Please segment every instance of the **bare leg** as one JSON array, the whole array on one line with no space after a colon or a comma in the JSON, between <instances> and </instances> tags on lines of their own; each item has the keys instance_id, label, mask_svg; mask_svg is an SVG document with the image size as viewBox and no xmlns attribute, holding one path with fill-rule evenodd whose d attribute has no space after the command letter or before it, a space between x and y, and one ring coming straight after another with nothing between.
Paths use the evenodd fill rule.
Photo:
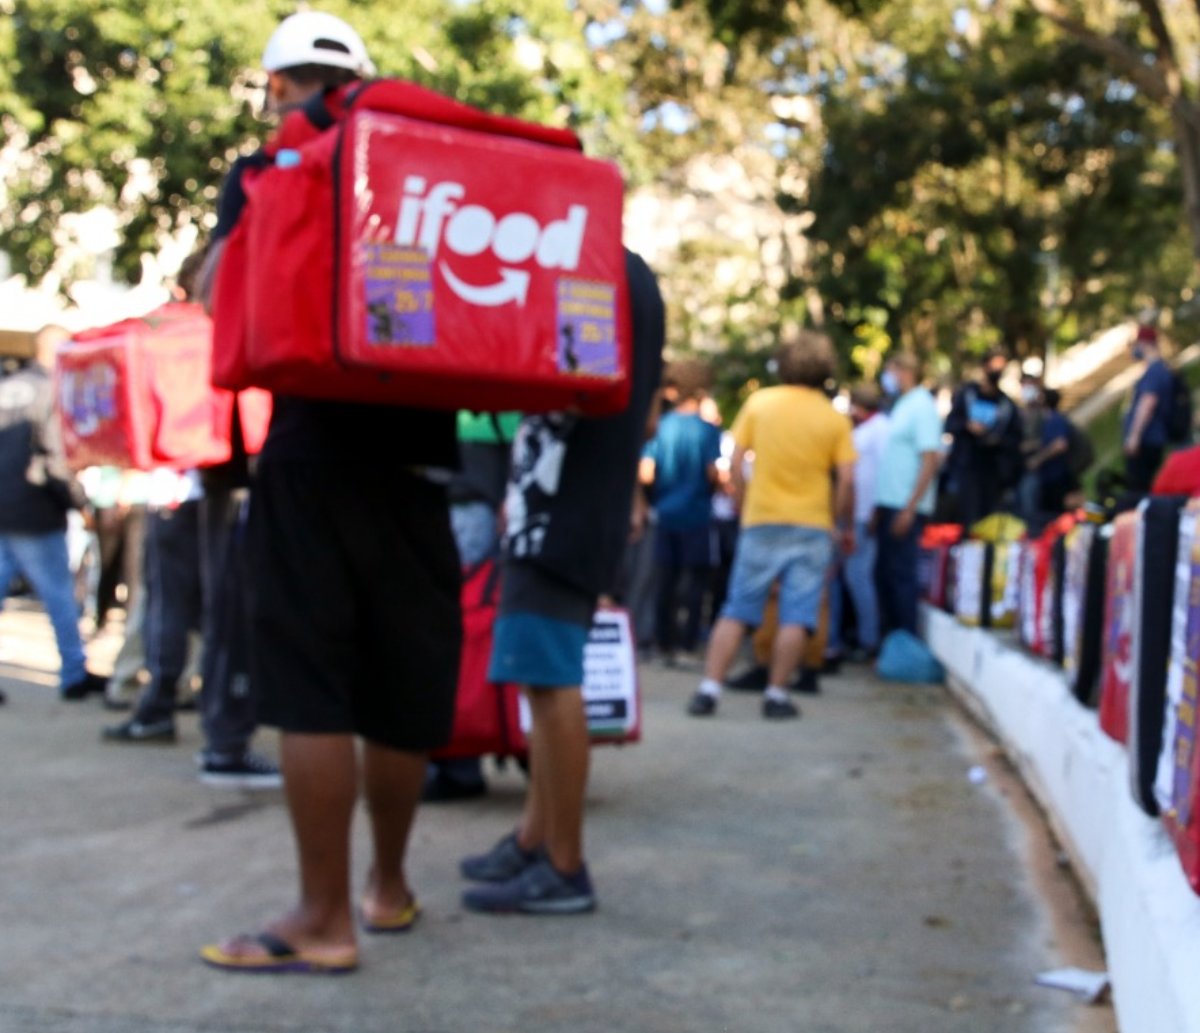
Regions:
<instances>
[{"instance_id":1,"label":"bare leg","mask_svg":"<svg viewBox=\"0 0 1200 1033\"><path fill-rule=\"evenodd\" d=\"M423 786L427 761L426 755L395 750L368 741L364 748L364 789L374 845L374 856L363 898L363 911L368 921L386 920L412 903L413 895L405 876L405 859L408 840Z\"/></svg>"},{"instance_id":2,"label":"bare leg","mask_svg":"<svg viewBox=\"0 0 1200 1033\"><path fill-rule=\"evenodd\" d=\"M769 674L769 685L786 689L802 660L807 642L807 632L803 625L781 624L778 629L772 650Z\"/></svg>"},{"instance_id":3,"label":"bare leg","mask_svg":"<svg viewBox=\"0 0 1200 1033\"><path fill-rule=\"evenodd\" d=\"M299 950L313 956L343 957L354 950L356 939L350 900L350 828L357 792L357 765L354 740L351 735L319 735L284 733L281 737L281 753L287 803L295 837L300 877L300 901L296 908L265 928ZM223 950L238 956L261 955L264 949L251 939L238 939L223 945Z\"/></svg>"},{"instance_id":4,"label":"bare leg","mask_svg":"<svg viewBox=\"0 0 1200 1033\"><path fill-rule=\"evenodd\" d=\"M576 872L583 863L583 839L584 805L590 757L587 723L580 688L526 689L534 716L530 747L531 780L518 833L518 841L526 850L543 844L551 862L558 871L568 874Z\"/></svg>"},{"instance_id":5,"label":"bare leg","mask_svg":"<svg viewBox=\"0 0 1200 1033\"><path fill-rule=\"evenodd\" d=\"M705 678L718 682L723 682L745 634L745 624L723 616L714 625L709 641L705 662Z\"/></svg>"}]
</instances>

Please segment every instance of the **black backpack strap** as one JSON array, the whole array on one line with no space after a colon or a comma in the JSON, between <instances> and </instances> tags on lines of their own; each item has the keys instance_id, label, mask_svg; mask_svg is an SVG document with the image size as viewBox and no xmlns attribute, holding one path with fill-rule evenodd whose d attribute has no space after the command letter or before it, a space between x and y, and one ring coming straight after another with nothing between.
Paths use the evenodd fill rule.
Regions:
<instances>
[{"instance_id":1,"label":"black backpack strap","mask_svg":"<svg viewBox=\"0 0 1200 1033\"><path fill-rule=\"evenodd\" d=\"M371 84L371 80L361 80L348 89L343 100L344 109L348 109L356 103L362 94Z\"/></svg>"},{"instance_id":2,"label":"black backpack strap","mask_svg":"<svg viewBox=\"0 0 1200 1033\"><path fill-rule=\"evenodd\" d=\"M306 117L315 128L322 131L331 128L337 121L326 104L326 92L318 92L308 99L301 108Z\"/></svg>"}]
</instances>

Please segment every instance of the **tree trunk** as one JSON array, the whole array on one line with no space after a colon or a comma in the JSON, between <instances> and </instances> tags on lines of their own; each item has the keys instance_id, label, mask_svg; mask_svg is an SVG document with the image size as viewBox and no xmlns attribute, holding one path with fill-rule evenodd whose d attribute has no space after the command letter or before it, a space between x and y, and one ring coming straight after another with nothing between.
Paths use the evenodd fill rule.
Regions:
<instances>
[{"instance_id":1,"label":"tree trunk","mask_svg":"<svg viewBox=\"0 0 1200 1033\"><path fill-rule=\"evenodd\" d=\"M1192 237L1194 258L1200 265L1200 111L1194 103L1185 97L1180 96L1175 98L1171 108L1171 114L1177 145L1177 155L1183 187L1186 218Z\"/></svg>"}]
</instances>

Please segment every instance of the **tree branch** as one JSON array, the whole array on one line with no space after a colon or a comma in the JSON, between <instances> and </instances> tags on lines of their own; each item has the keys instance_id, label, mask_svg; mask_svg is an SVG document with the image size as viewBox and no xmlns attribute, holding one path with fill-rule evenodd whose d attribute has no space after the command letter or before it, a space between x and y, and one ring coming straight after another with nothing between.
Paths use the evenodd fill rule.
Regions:
<instances>
[{"instance_id":1,"label":"tree branch","mask_svg":"<svg viewBox=\"0 0 1200 1033\"><path fill-rule=\"evenodd\" d=\"M1157 43L1157 58L1173 95L1177 96L1182 94L1182 77L1179 70L1175 46L1163 14L1159 0L1138 0L1138 4L1147 18Z\"/></svg>"},{"instance_id":2,"label":"tree branch","mask_svg":"<svg viewBox=\"0 0 1200 1033\"><path fill-rule=\"evenodd\" d=\"M1116 67L1148 96L1160 102L1170 103L1178 94L1172 91L1170 83L1157 66L1145 63L1143 53L1127 45L1118 39L1100 34L1085 24L1070 16L1057 0L1029 0L1030 6L1062 30L1096 53L1111 60Z\"/></svg>"}]
</instances>

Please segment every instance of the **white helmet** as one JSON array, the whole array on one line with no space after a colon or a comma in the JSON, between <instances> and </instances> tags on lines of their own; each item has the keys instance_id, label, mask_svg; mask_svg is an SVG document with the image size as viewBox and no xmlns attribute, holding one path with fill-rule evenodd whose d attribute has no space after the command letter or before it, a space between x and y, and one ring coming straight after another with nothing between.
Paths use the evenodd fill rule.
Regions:
<instances>
[{"instance_id":1,"label":"white helmet","mask_svg":"<svg viewBox=\"0 0 1200 1033\"><path fill-rule=\"evenodd\" d=\"M276 29L268 41L262 57L262 65L269 73L305 64L312 64L343 68L362 75L371 75L374 69L361 38L350 25L334 15L317 11L302 11L287 17Z\"/></svg>"}]
</instances>

